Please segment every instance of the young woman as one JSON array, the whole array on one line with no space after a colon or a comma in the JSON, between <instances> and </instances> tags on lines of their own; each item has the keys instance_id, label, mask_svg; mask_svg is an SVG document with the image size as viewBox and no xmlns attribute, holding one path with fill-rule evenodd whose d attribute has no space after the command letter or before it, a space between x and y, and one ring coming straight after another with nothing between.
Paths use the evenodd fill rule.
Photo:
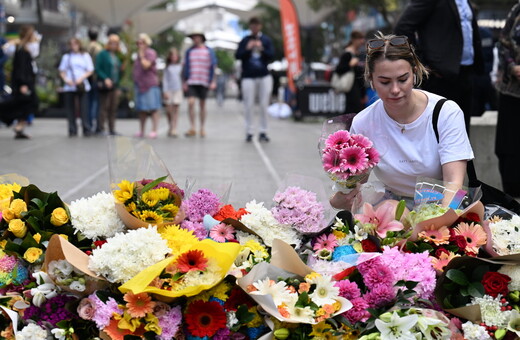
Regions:
<instances>
[{"instance_id":1,"label":"young woman","mask_svg":"<svg viewBox=\"0 0 520 340\"><path fill-rule=\"evenodd\" d=\"M78 135L76 117L80 117L82 122L83 136L88 137L91 133L90 121L88 116L87 99L87 94L91 87L87 79L94 71L93 63L91 57L83 48L79 39L75 38L69 39L69 52L63 55L59 67L60 75L65 84L63 88L65 96L65 104L67 109L68 123L68 129L69 137L74 137Z\"/></svg>"},{"instance_id":2,"label":"young woman","mask_svg":"<svg viewBox=\"0 0 520 340\"><path fill-rule=\"evenodd\" d=\"M432 93L415 89L428 74L425 68L418 59L412 47L405 36L383 35L379 34L376 39L368 40L365 70L365 79L377 93L380 99L362 111L355 117L350 132L363 134L373 141L376 148L383 151L380 162L374 169L374 173L385 186L387 191L386 198L407 198L411 201L414 195L414 190L417 177L422 176L441 180L454 186L462 186L465 177L467 160L473 159L473 152L465 129L464 115L459 106L453 101L446 102L441 109L438 123L439 141L437 141L432 122L433 108L442 97ZM336 193L331 199L331 204L338 208L349 209L353 199L360 190L355 190L348 194Z\"/></svg>"},{"instance_id":3,"label":"young woman","mask_svg":"<svg viewBox=\"0 0 520 340\"><path fill-rule=\"evenodd\" d=\"M166 112L169 123L169 128L168 137L178 137L177 130L177 126L179 107L182 101L183 94L182 89L182 77L181 79L182 67L179 53L176 48L171 48L166 59L167 65L164 71L162 84L163 90L163 100L166 107Z\"/></svg>"},{"instance_id":4,"label":"young woman","mask_svg":"<svg viewBox=\"0 0 520 340\"><path fill-rule=\"evenodd\" d=\"M140 124L140 130L135 136L140 138L144 137L147 117L150 116L152 121L152 129L148 136L151 139L157 138L157 132L159 120L159 115L158 111L161 106L161 97L159 85L159 81L156 66L157 52L151 48L152 40L147 34L143 33L138 35L137 43L137 58L134 63L133 73L133 77L135 85L136 110L138 111Z\"/></svg>"}]
</instances>

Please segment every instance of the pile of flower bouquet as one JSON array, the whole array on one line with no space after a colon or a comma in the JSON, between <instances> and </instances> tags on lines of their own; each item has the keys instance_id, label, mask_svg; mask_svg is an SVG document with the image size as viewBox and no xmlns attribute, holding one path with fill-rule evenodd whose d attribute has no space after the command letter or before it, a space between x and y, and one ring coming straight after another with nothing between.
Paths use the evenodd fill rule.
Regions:
<instances>
[{"instance_id":1,"label":"pile of flower bouquet","mask_svg":"<svg viewBox=\"0 0 520 340\"><path fill-rule=\"evenodd\" d=\"M217 193L205 188L186 193L166 177L140 180L130 178L118 182L111 193L102 192L65 204L56 193L41 192L35 185L3 181L0 187L0 339L159 339L468 339L517 339L520 335L520 248L519 244L520 216L505 213L485 216L483 205L477 201L462 211L427 203L408 212L403 201L384 201L375 205L365 202L359 211L341 211L332 216L327 202L306 186L288 185L274 193L272 202L246 201L243 206L228 205Z\"/></svg>"}]
</instances>

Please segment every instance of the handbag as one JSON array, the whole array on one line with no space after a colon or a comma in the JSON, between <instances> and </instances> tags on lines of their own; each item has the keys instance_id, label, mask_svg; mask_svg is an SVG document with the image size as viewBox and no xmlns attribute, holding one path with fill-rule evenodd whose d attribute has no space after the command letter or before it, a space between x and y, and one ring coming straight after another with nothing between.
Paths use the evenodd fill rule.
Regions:
<instances>
[{"instance_id":1,"label":"handbag","mask_svg":"<svg viewBox=\"0 0 520 340\"><path fill-rule=\"evenodd\" d=\"M350 92L353 86L355 78L355 74L353 70L351 70L341 75L334 73L331 80L331 85L334 90L338 92L343 92L347 93Z\"/></svg>"},{"instance_id":2,"label":"handbag","mask_svg":"<svg viewBox=\"0 0 520 340\"><path fill-rule=\"evenodd\" d=\"M480 188L482 196L479 200L485 205L495 204L507 209L517 214L520 214L520 203L517 201L510 195L497 188L478 180L473 160L469 160L467 163L468 187L476 188ZM444 103L448 100L444 98L437 102L432 115L432 124L438 143L439 141L439 136L437 124L441 108Z\"/></svg>"},{"instance_id":3,"label":"handbag","mask_svg":"<svg viewBox=\"0 0 520 340\"><path fill-rule=\"evenodd\" d=\"M109 88L108 86L107 88L105 81L100 79L98 79L96 83L97 85L97 90L100 92L107 92L113 89L114 87Z\"/></svg>"}]
</instances>

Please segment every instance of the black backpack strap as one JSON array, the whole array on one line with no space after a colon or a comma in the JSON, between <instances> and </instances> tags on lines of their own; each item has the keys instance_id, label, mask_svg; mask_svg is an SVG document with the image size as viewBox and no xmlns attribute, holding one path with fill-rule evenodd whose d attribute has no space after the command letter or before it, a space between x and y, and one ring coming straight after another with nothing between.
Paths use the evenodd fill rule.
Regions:
<instances>
[{"instance_id":1,"label":"black backpack strap","mask_svg":"<svg viewBox=\"0 0 520 340\"><path fill-rule=\"evenodd\" d=\"M436 104L433 111L432 118L432 123L433 129L437 140L438 144L440 140L438 129L438 121L441 109L443 105L447 100L446 98L441 98Z\"/></svg>"}]
</instances>

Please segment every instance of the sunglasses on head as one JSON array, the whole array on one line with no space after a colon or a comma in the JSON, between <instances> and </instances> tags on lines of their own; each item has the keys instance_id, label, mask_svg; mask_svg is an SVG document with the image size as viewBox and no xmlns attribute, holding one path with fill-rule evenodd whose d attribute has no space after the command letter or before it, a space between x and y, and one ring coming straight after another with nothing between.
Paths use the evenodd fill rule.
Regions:
<instances>
[{"instance_id":1,"label":"sunglasses on head","mask_svg":"<svg viewBox=\"0 0 520 340\"><path fill-rule=\"evenodd\" d=\"M389 39L372 39L367 42L367 47L370 49L379 49L385 46L387 40L391 46L401 46L408 45L408 40L406 36L396 36Z\"/></svg>"}]
</instances>

